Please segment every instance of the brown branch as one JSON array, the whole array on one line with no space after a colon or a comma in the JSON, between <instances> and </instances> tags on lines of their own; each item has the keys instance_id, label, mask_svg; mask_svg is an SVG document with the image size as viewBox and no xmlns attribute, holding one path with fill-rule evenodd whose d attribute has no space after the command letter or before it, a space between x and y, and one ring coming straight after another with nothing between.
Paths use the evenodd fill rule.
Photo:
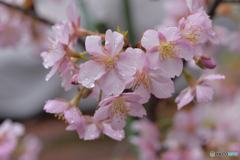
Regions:
<instances>
[{"instance_id":1,"label":"brown branch","mask_svg":"<svg viewBox=\"0 0 240 160\"><path fill-rule=\"evenodd\" d=\"M215 12L215 11L217 7L222 1L223 0L215 0L212 5L208 13L208 14L212 20L213 16L214 18Z\"/></svg>"},{"instance_id":2,"label":"brown branch","mask_svg":"<svg viewBox=\"0 0 240 160\"><path fill-rule=\"evenodd\" d=\"M0 1L0 5L1 4L5 6L20 12L24 14L29 16L38 21L46 24L52 26L54 25L54 23L46 19L39 17L36 13L33 8L31 9L24 9L14 5L9 4L5 2ZM78 40L78 44L79 44L85 48L85 44L83 40L79 38Z\"/></svg>"},{"instance_id":3,"label":"brown branch","mask_svg":"<svg viewBox=\"0 0 240 160\"><path fill-rule=\"evenodd\" d=\"M39 21L52 26L53 24L54 26L54 23L47 20L38 16L34 11L35 10L29 9L24 9L14 5L9 4L5 2L0 1L0 5L1 4L15 10L27 15L38 21Z\"/></svg>"}]
</instances>

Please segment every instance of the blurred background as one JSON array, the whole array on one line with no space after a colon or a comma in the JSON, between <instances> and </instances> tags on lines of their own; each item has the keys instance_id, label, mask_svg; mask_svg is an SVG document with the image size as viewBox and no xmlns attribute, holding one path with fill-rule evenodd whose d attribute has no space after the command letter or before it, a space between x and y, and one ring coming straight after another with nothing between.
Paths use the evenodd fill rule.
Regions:
<instances>
[{"instance_id":1,"label":"blurred background","mask_svg":"<svg viewBox=\"0 0 240 160\"><path fill-rule=\"evenodd\" d=\"M133 160L137 158L128 142L127 138L120 142L115 141L105 136L93 141L84 141L79 139L76 132L65 131L67 124L51 115L44 112L43 107L46 101L50 99L61 98L69 100L78 92L75 86L69 91L65 91L61 86L61 79L57 74L51 78L47 83L44 78L50 70L46 70L42 64L41 52L48 50L48 37L52 38L54 36L50 26L56 23L67 19L65 11L71 0L0 0L0 1L18 7L16 8L0 3L0 96L0 116L1 122L5 119L11 119L22 122L26 127L26 133L31 133L36 135L43 141L43 149L38 159L43 160L57 159L62 160L68 159L75 160L75 159L92 160L96 159L103 160L111 159L115 160L126 159ZM86 29L103 33L108 29L116 30L118 25L122 31L128 30L128 37L131 44L136 45L141 38L143 33L148 29L155 29L161 26L177 25L178 20L182 17L188 14L187 7L183 0L73 0L78 6L78 10L81 17L80 27ZM198 79L203 72L224 74L227 77L225 82L214 82L215 95L212 104L208 104L208 107L215 106L218 110L224 101L225 107L232 105L240 107L240 103L235 100L239 98L239 78L240 74L239 67L239 58L240 47L237 48L240 44L239 21L239 13L240 3L223 2L215 11L215 15L213 21L215 31L220 41L220 46L215 46L211 44L206 44L205 49L207 53L211 55L218 65L214 70L201 70L192 62L187 63L186 70ZM162 134L161 140L165 138L174 125L174 116L177 111L176 105L173 101L174 97L157 103L154 114L156 124ZM81 100L79 107L83 113L93 115L98 102L90 96L86 99ZM175 80L176 91L173 97L177 96L179 92L188 86L183 76L181 76ZM211 8L213 0L198 0L207 11ZM194 101L182 110L190 111L197 104ZM77 49L80 52L84 51L84 47L78 44ZM222 113L216 110L216 113L222 114ZM240 134L237 130L234 134ZM239 118L240 115L233 115ZM36 19L30 17L34 15ZM234 46L234 43L239 43Z\"/></svg>"}]
</instances>

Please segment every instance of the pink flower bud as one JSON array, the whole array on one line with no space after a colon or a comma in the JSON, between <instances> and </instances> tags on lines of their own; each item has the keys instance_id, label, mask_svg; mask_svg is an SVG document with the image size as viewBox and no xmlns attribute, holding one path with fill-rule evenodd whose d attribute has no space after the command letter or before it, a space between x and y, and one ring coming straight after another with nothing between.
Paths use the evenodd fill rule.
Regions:
<instances>
[{"instance_id":1,"label":"pink flower bud","mask_svg":"<svg viewBox=\"0 0 240 160\"><path fill-rule=\"evenodd\" d=\"M204 64L206 68L210 69L214 69L216 67L216 63L215 62L212 58L210 59L201 58L200 61L202 61L203 65Z\"/></svg>"},{"instance_id":2,"label":"pink flower bud","mask_svg":"<svg viewBox=\"0 0 240 160\"><path fill-rule=\"evenodd\" d=\"M196 64L197 65L201 68L204 69L208 68L209 69L214 69L216 67L216 63L215 62L210 56L206 54L202 54L202 56L200 57L196 57L195 55L194 59Z\"/></svg>"}]
</instances>

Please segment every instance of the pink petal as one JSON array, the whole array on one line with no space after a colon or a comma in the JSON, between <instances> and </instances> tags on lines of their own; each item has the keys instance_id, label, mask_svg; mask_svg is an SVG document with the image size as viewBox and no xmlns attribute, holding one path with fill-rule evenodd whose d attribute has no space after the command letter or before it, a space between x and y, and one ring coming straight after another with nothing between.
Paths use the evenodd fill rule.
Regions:
<instances>
[{"instance_id":1,"label":"pink petal","mask_svg":"<svg viewBox=\"0 0 240 160\"><path fill-rule=\"evenodd\" d=\"M122 49L124 44L123 38L124 38L122 34L119 33L114 31L113 33L109 28L106 32L105 38L105 42L106 50L109 52L114 55L118 54Z\"/></svg>"},{"instance_id":2,"label":"pink petal","mask_svg":"<svg viewBox=\"0 0 240 160\"><path fill-rule=\"evenodd\" d=\"M64 111L64 116L66 120L67 120L69 124L74 125L78 125L82 123L84 123L84 117L80 115L76 108L75 107L71 107L70 109Z\"/></svg>"},{"instance_id":3,"label":"pink petal","mask_svg":"<svg viewBox=\"0 0 240 160\"><path fill-rule=\"evenodd\" d=\"M54 63L55 63L60 60L65 56L66 52L63 47L62 44L63 43L58 42L56 45L55 49L50 52L49 54L51 54L51 57Z\"/></svg>"},{"instance_id":4,"label":"pink petal","mask_svg":"<svg viewBox=\"0 0 240 160\"><path fill-rule=\"evenodd\" d=\"M186 105L192 101L195 95L195 93L193 94L192 95L191 90L192 89L188 88L184 90L177 96L179 97L176 97L175 102L179 104L176 105L178 106L178 110L182 108L182 107Z\"/></svg>"},{"instance_id":5,"label":"pink petal","mask_svg":"<svg viewBox=\"0 0 240 160\"><path fill-rule=\"evenodd\" d=\"M63 90L67 91L71 89L73 85L71 83L72 77L73 75L71 70L68 71L62 74L62 79L61 86L65 89ZM76 78L77 80L77 77Z\"/></svg>"},{"instance_id":6,"label":"pink petal","mask_svg":"<svg viewBox=\"0 0 240 160\"><path fill-rule=\"evenodd\" d=\"M113 96L103 99L99 104L100 107L108 106L115 98L119 97L119 95L114 95L116 96Z\"/></svg>"},{"instance_id":7,"label":"pink petal","mask_svg":"<svg viewBox=\"0 0 240 160\"><path fill-rule=\"evenodd\" d=\"M212 87L211 86L206 84L201 84L203 85L197 85L196 88L196 97L198 102L201 103L205 103L211 101L213 97L214 92Z\"/></svg>"},{"instance_id":8,"label":"pink petal","mask_svg":"<svg viewBox=\"0 0 240 160\"><path fill-rule=\"evenodd\" d=\"M86 130L84 136L84 140L92 140L98 138L101 132L95 124L91 124L86 126Z\"/></svg>"},{"instance_id":9,"label":"pink petal","mask_svg":"<svg viewBox=\"0 0 240 160\"><path fill-rule=\"evenodd\" d=\"M150 98L149 88L148 90L147 87L143 84L141 83L139 86L138 85L134 91L136 93L142 96L143 98L138 102L142 104L147 103Z\"/></svg>"},{"instance_id":10,"label":"pink petal","mask_svg":"<svg viewBox=\"0 0 240 160\"><path fill-rule=\"evenodd\" d=\"M195 13L200 7L198 3L198 0L186 0L187 5L190 12L191 13Z\"/></svg>"},{"instance_id":11,"label":"pink petal","mask_svg":"<svg viewBox=\"0 0 240 160\"><path fill-rule=\"evenodd\" d=\"M138 61L137 62L134 54L135 53L127 52L123 52L118 56L117 67L118 71L120 74L120 75L124 76L129 77L133 76L136 72L136 68Z\"/></svg>"},{"instance_id":12,"label":"pink petal","mask_svg":"<svg viewBox=\"0 0 240 160\"><path fill-rule=\"evenodd\" d=\"M47 74L45 80L48 81L55 73L59 67L61 62L60 60L59 62L55 63L52 68L50 72Z\"/></svg>"},{"instance_id":13,"label":"pink petal","mask_svg":"<svg viewBox=\"0 0 240 160\"><path fill-rule=\"evenodd\" d=\"M209 41L211 41L211 43L218 45L219 44L219 40L217 38L215 34L215 32L210 29L208 29L207 32Z\"/></svg>"},{"instance_id":14,"label":"pink petal","mask_svg":"<svg viewBox=\"0 0 240 160\"><path fill-rule=\"evenodd\" d=\"M105 54L103 49L101 41L101 37L99 36L95 36L91 35L93 36L88 36L87 35L85 44L87 52L92 55L103 55Z\"/></svg>"},{"instance_id":15,"label":"pink petal","mask_svg":"<svg viewBox=\"0 0 240 160\"><path fill-rule=\"evenodd\" d=\"M121 109L118 109L118 113L117 114L113 114L115 115L111 118L111 125L112 129L116 131L120 130L120 131L125 127L126 123L126 117L127 119L126 115L126 111L123 112L123 113L119 110Z\"/></svg>"},{"instance_id":16,"label":"pink petal","mask_svg":"<svg viewBox=\"0 0 240 160\"><path fill-rule=\"evenodd\" d=\"M68 5L66 12L68 19L72 22L74 22L75 26L78 22L78 20L77 7L76 3L72 2ZM78 27L77 25L76 27Z\"/></svg>"},{"instance_id":17,"label":"pink petal","mask_svg":"<svg viewBox=\"0 0 240 160\"><path fill-rule=\"evenodd\" d=\"M134 55L134 59L133 62L137 62L136 68L138 71L142 71L143 67L149 63L146 55L142 50L137 48L134 49L130 47L124 52L131 53Z\"/></svg>"},{"instance_id":18,"label":"pink petal","mask_svg":"<svg viewBox=\"0 0 240 160\"><path fill-rule=\"evenodd\" d=\"M83 123L82 123L76 127L78 128L76 129L80 139L84 138L85 133L86 129L86 125Z\"/></svg>"},{"instance_id":19,"label":"pink petal","mask_svg":"<svg viewBox=\"0 0 240 160\"><path fill-rule=\"evenodd\" d=\"M49 113L60 113L64 112L64 111L68 105L68 103L63 101L57 100L48 100L45 105L44 108L45 111Z\"/></svg>"},{"instance_id":20,"label":"pink petal","mask_svg":"<svg viewBox=\"0 0 240 160\"><path fill-rule=\"evenodd\" d=\"M124 130L117 131L113 130L110 123L102 123L103 127L103 133L108 136L115 140L120 141L125 138L125 134Z\"/></svg>"},{"instance_id":21,"label":"pink petal","mask_svg":"<svg viewBox=\"0 0 240 160\"><path fill-rule=\"evenodd\" d=\"M147 50L152 49L152 48L160 45L159 37L158 36L158 32L154 30L147 30L146 33L145 31L141 40L141 45Z\"/></svg>"},{"instance_id":22,"label":"pink petal","mask_svg":"<svg viewBox=\"0 0 240 160\"><path fill-rule=\"evenodd\" d=\"M205 18L208 18L204 16L202 12L197 12L199 13L192 14L187 17L188 25L187 27L194 26L199 26L211 28L212 27L210 22L210 24L207 25L209 26L204 26L204 24L209 20Z\"/></svg>"},{"instance_id":23,"label":"pink petal","mask_svg":"<svg viewBox=\"0 0 240 160\"><path fill-rule=\"evenodd\" d=\"M66 128L66 130L71 131L78 129L77 128L77 126L75 125L68 125Z\"/></svg>"},{"instance_id":24,"label":"pink petal","mask_svg":"<svg viewBox=\"0 0 240 160\"><path fill-rule=\"evenodd\" d=\"M195 52L194 56L198 56L198 57L202 55L204 52L202 46L198 44L196 44L194 45L195 51Z\"/></svg>"},{"instance_id":25,"label":"pink petal","mask_svg":"<svg viewBox=\"0 0 240 160\"><path fill-rule=\"evenodd\" d=\"M159 66L161 62L160 56L160 52L158 51L154 52L147 52L147 56L150 62L151 67L155 68L159 67Z\"/></svg>"},{"instance_id":26,"label":"pink petal","mask_svg":"<svg viewBox=\"0 0 240 160\"><path fill-rule=\"evenodd\" d=\"M188 41L184 39L180 39L175 46L175 49L179 55L175 55L181 58L183 58L187 61L191 60L193 57L195 53L195 50L192 44Z\"/></svg>"},{"instance_id":27,"label":"pink petal","mask_svg":"<svg viewBox=\"0 0 240 160\"><path fill-rule=\"evenodd\" d=\"M134 93L122 93L121 96L123 98L128 102L139 102L142 98L142 96L138 94Z\"/></svg>"},{"instance_id":28,"label":"pink petal","mask_svg":"<svg viewBox=\"0 0 240 160\"><path fill-rule=\"evenodd\" d=\"M95 123L96 122L107 119L109 116L109 109L111 106L111 104L110 104L107 106L100 107L97 111L96 109L95 113L93 117Z\"/></svg>"},{"instance_id":29,"label":"pink petal","mask_svg":"<svg viewBox=\"0 0 240 160\"><path fill-rule=\"evenodd\" d=\"M225 78L225 76L224 75L216 74L211 74L213 75L208 75L203 78L205 81L218 80L226 79Z\"/></svg>"},{"instance_id":30,"label":"pink petal","mask_svg":"<svg viewBox=\"0 0 240 160\"><path fill-rule=\"evenodd\" d=\"M183 30L185 25L185 18L184 17L180 19L178 23L178 28L181 30Z\"/></svg>"},{"instance_id":31,"label":"pink petal","mask_svg":"<svg viewBox=\"0 0 240 160\"><path fill-rule=\"evenodd\" d=\"M151 80L151 93L155 95L158 98L167 98L172 96L172 93L174 93L174 85L172 81L167 82L163 83L156 81L158 80L152 79Z\"/></svg>"},{"instance_id":32,"label":"pink petal","mask_svg":"<svg viewBox=\"0 0 240 160\"><path fill-rule=\"evenodd\" d=\"M130 110L128 113L129 115L142 118L144 116L147 114L145 108L141 105L143 104L137 103L127 103L128 105L128 110Z\"/></svg>"},{"instance_id":33,"label":"pink petal","mask_svg":"<svg viewBox=\"0 0 240 160\"><path fill-rule=\"evenodd\" d=\"M165 27L159 30L163 35L166 39L167 42L172 41L176 41L180 39L181 37L181 31L176 27Z\"/></svg>"},{"instance_id":34,"label":"pink petal","mask_svg":"<svg viewBox=\"0 0 240 160\"><path fill-rule=\"evenodd\" d=\"M171 80L168 74L163 70L159 68L155 68L145 67L145 70L151 77L152 78L157 81L157 82L162 83L170 82Z\"/></svg>"},{"instance_id":35,"label":"pink petal","mask_svg":"<svg viewBox=\"0 0 240 160\"><path fill-rule=\"evenodd\" d=\"M123 91L125 87L125 82L121 75L120 75L116 69L112 68L113 69L109 70L106 74L101 77L100 82L100 86L104 93L108 94L106 95L112 95L110 94L117 95L123 92Z\"/></svg>"},{"instance_id":36,"label":"pink petal","mask_svg":"<svg viewBox=\"0 0 240 160\"><path fill-rule=\"evenodd\" d=\"M54 62L52 58L51 59L51 54L50 54L47 52L43 52L42 51L41 56L43 59L43 66L47 69L52 66L53 66Z\"/></svg>"},{"instance_id":37,"label":"pink petal","mask_svg":"<svg viewBox=\"0 0 240 160\"><path fill-rule=\"evenodd\" d=\"M158 66L160 66L158 67L162 69L172 78L176 77L174 76L179 76L181 74L183 67L182 59L180 58L175 57L175 58L170 59L172 60L171 62L169 59L165 59L165 57L162 61L161 59L160 62Z\"/></svg>"},{"instance_id":38,"label":"pink petal","mask_svg":"<svg viewBox=\"0 0 240 160\"><path fill-rule=\"evenodd\" d=\"M85 62L81 67L78 76L78 82L81 83L82 83L82 85L88 88L93 88L94 86L94 82L102 77L105 73L105 66L102 65L92 60Z\"/></svg>"}]
</instances>

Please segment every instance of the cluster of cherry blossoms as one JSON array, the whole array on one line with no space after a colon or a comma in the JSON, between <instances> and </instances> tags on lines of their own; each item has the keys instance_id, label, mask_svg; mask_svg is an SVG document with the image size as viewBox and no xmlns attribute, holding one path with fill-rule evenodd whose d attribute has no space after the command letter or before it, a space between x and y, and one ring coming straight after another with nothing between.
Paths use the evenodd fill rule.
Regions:
<instances>
[{"instance_id":1,"label":"cluster of cherry blossoms","mask_svg":"<svg viewBox=\"0 0 240 160\"><path fill-rule=\"evenodd\" d=\"M40 54L44 60L43 64L45 68L53 67L46 77L47 82L57 70L62 79L62 86L67 90L71 89L73 85L78 85L79 93L70 101L61 99L49 100L44 107L45 112L56 114L60 118L65 119L69 124L66 130L76 130L81 138L86 140L98 138L101 132L117 140L124 138L124 133L123 129L126 124L127 115L141 118L146 115L146 111L142 104L147 103L151 94L160 99L170 98L175 90L172 78L180 76L183 70L183 59L186 61L195 60L196 64L203 68L214 68L216 64L209 55L206 55L202 47L206 42L210 42L214 44L219 44L212 27L212 23L205 11L198 5L197 1L186 1L190 14L185 18L181 18L177 26L172 26L162 27L156 30L150 29L144 32L137 48L130 45L126 37L127 32L113 31L109 29L103 34L92 32L78 27L80 23L80 18L77 14L77 6L72 2L68 7L66 13L69 20L55 24L52 28L55 35L54 39L49 39L51 44L49 50ZM190 85L190 89L185 89L176 99L179 109L192 101L196 94L197 102L209 102L213 96L213 88L205 82L216 79L224 79L225 77L221 75L208 75L196 80L184 70L186 78ZM77 106L81 98L85 98L91 93L99 102L97 109L93 117L83 115ZM87 35L85 42L86 51L79 53L75 51L77 39ZM89 60L83 55L88 54L92 55ZM77 64L82 59L87 62Z\"/></svg>"},{"instance_id":2,"label":"cluster of cherry blossoms","mask_svg":"<svg viewBox=\"0 0 240 160\"><path fill-rule=\"evenodd\" d=\"M22 124L15 122L13 123L11 120L7 119L0 126L0 159L3 160L11 160L14 154L16 160L37 160L40 152L42 148L42 142L35 136L30 134L26 135L20 142L20 137L24 135L25 129L25 128Z\"/></svg>"},{"instance_id":3,"label":"cluster of cherry blossoms","mask_svg":"<svg viewBox=\"0 0 240 160\"><path fill-rule=\"evenodd\" d=\"M27 15L23 14L20 12L1 5L0 8L1 17L0 20L0 35L1 33L0 42L0 47L4 48L11 47L18 49L21 46L28 46L28 48L30 48L31 53L36 56L39 56L39 52L45 51L44 50L48 47L46 39L47 41L48 30L49 32L47 25L34 19ZM4 0L2 1L6 3L17 7L35 11L32 9L33 5L33 4L32 0Z\"/></svg>"}]
</instances>

